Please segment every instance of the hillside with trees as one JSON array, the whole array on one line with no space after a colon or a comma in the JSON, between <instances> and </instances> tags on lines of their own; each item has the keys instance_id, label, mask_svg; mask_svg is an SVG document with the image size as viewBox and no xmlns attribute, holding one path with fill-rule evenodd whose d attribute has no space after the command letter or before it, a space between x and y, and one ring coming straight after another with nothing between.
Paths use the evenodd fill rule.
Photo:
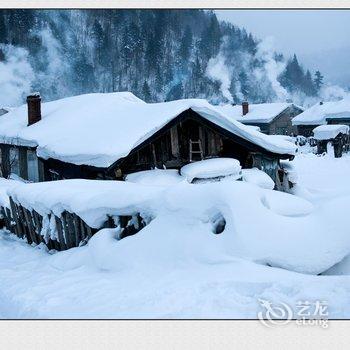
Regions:
<instances>
[{"instance_id":1,"label":"hillside with trees","mask_svg":"<svg viewBox=\"0 0 350 350\"><path fill-rule=\"evenodd\" d=\"M252 102L263 102L285 100L293 94L304 97L317 95L322 85L322 74L304 69L296 57L285 58L243 29L226 22L219 22L214 12L198 10L0 10L0 71L12 78L6 82L7 90L18 91L7 104L20 103L28 92L38 89L46 101L72 95L91 92L130 91L146 101L160 101L184 98L205 98L214 103L233 101L238 103L246 99ZM3 96L0 102L6 104Z\"/></svg>"}]
</instances>

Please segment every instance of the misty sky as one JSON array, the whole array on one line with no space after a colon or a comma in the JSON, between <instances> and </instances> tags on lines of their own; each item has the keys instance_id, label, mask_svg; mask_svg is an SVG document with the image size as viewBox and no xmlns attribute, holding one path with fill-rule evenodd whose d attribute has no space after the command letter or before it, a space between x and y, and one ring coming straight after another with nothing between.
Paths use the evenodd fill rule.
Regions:
<instances>
[{"instance_id":1,"label":"misty sky","mask_svg":"<svg viewBox=\"0 0 350 350\"><path fill-rule=\"evenodd\" d=\"M350 11L342 10L223 10L216 11L219 18L224 19L244 27L258 36L274 36L277 49L290 53L295 51L299 54L307 54L326 49L350 46Z\"/></svg>"},{"instance_id":2,"label":"misty sky","mask_svg":"<svg viewBox=\"0 0 350 350\"><path fill-rule=\"evenodd\" d=\"M270 36L274 36L276 50L288 55L295 52L303 62L309 67L315 69L321 69L327 76L331 80L342 85L346 85L350 84L350 75L348 65L350 61L350 10L217 10L216 12L219 19L229 21L237 25L242 26L259 38Z\"/></svg>"}]
</instances>

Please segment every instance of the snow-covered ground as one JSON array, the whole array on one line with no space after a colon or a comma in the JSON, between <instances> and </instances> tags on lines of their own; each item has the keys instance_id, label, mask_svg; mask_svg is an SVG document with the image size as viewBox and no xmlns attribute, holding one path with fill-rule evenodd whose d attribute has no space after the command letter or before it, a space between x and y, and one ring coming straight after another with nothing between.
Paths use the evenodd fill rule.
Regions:
<instances>
[{"instance_id":1,"label":"snow-covered ground","mask_svg":"<svg viewBox=\"0 0 350 350\"><path fill-rule=\"evenodd\" d=\"M163 190L156 197L157 202L151 205L155 219L136 235L117 241L115 229L105 229L96 234L86 246L58 253L49 252L43 247L32 247L10 234L0 231L0 317L7 318L256 318L261 309L260 298L277 304L283 302L295 309L299 301L327 301L330 318L350 318L350 279L349 258L334 266L350 253L350 238L347 214L350 203L350 155L337 159L328 156L320 157L310 154L299 154L292 163L298 173L298 184L293 195L273 191L230 178L226 181L190 184L171 173L171 182L161 174ZM138 175L130 178L131 185L154 187ZM225 230L220 234L215 234L215 226L224 219L226 223Z\"/></svg>"}]
</instances>

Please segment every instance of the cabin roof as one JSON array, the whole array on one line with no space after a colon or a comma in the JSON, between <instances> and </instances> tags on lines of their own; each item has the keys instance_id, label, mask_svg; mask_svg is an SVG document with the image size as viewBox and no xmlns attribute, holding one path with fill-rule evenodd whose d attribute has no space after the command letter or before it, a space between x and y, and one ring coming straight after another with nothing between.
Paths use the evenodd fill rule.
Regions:
<instances>
[{"instance_id":1,"label":"cabin roof","mask_svg":"<svg viewBox=\"0 0 350 350\"><path fill-rule=\"evenodd\" d=\"M321 125L313 129L314 138L318 140L327 140L332 139L336 137L340 134L348 134L349 132L349 126L340 124L335 124L333 125Z\"/></svg>"},{"instance_id":2,"label":"cabin roof","mask_svg":"<svg viewBox=\"0 0 350 350\"><path fill-rule=\"evenodd\" d=\"M38 156L45 159L51 158L78 165L88 165L98 167L108 167L121 158L126 156L136 147L145 141L179 115L186 110L191 109L201 116L234 134L263 148L272 153L294 155L296 146L287 141L273 139L234 120L226 118L220 111L206 101L198 99L192 99L158 103L146 103L129 92L101 93L79 95L41 104L42 119L31 126L27 126L27 106L23 105L4 115L0 119L0 143L37 147Z\"/></svg>"},{"instance_id":3,"label":"cabin roof","mask_svg":"<svg viewBox=\"0 0 350 350\"><path fill-rule=\"evenodd\" d=\"M232 118L239 121L243 123L254 123L265 124L270 123L278 116L289 107L295 106L293 103L264 103L260 104L249 104L249 110L247 114L243 116L242 111L242 105L233 105L229 104L217 107L229 118ZM302 108L297 106L295 107L302 109Z\"/></svg>"},{"instance_id":4,"label":"cabin roof","mask_svg":"<svg viewBox=\"0 0 350 350\"><path fill-rule=\"evenodd\" d=\"M350 98L346 98L339 101L333 101L327 102L321 103L323 104L318 103L307 109L302 113L298 115L292 119L292 125L317 125L326 124L328 119L339 119L350 118Z\"/></svg>"}]
</instances>

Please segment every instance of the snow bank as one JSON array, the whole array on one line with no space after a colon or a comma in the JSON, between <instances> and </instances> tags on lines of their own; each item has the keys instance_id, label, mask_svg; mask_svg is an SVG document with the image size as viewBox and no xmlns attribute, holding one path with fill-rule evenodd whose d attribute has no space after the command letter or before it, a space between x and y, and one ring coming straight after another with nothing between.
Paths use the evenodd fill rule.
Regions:
<instances>
[{"instance_id":1,"label":"snow bank","mask_svg":"<svg viewBox=\"0 0 350 350\"><path fill-rule=\"evenodd\" d=\"M262 171L257 168L254 168L250 169L242 169L242 177L243 181L253 184L254 184L262 188L273 190L275 186L275 185L274 181L270 178L270 176L263 171Z\"/></svg>"},{"instance_id":2,"label":"snow bank","mask_svg":"<svg viewBox=\"0 0 350 350\"><path fill-rule=\"evenodd\" d=\"M107 220L107 216L120 215L132 215L140 212L145 213L151 209L152 199L156 197L162 189L161 187L151 186L142 186L137 184L120 181L109 181L87 180L74 179L72 180L66 180L36 183L20 184L13 188L8 189L7 192L15 201L20 203L28 209L34 209L43 216L51 212L58 216L64 211L75 213L79 216L91 227L98 228Z\"/></svg>"},{"instance_id":3,"label":"snow bank","mask_svg":"<svg viewBox=\"0 0 350 350\"><path fill-rule=\"evenodd\" d=\"M241 167L239 161L235 159L231 158L215 158L211 159L208 159L188 164L184 166L179 170L182 176L186 177L188 182L192 182L194 178L201 179L206 179L226 176L230 176L238 179L242 177Z\"/></svg>"},{"instance_id":4,"label":"snow bank","mask_svg":"<svg viewBox=\"0 0 350 350\"><path fill-rule=\"evenodd\" d=\"M9 208L10 206L8 192L8 190L12 189L21 184L22 184L22 182L14 180L8 180L0 177L0 206L1 206Z\"/></svg>"},{"instance_id":5,"label":"snow bank","mask_svg":"<svg viewBox=\"0 0 350 350\"><path fill-rule=\"evenodd\" d=\"M203 117L232 133L258 145L269 151L279 154L295 154L295 148L288 143L281 141L277 141L234 120L226 118L223 114L205 100L195 99L182 100L160 103L145 103L130 93L126 92L118 93L101 93L81 95L67 98L42 104L42 120L28 127L27 122L27 106L24 105L2 116L0 120L0 142L5 143L36 147L38 156L45 159L51 158L79 165L84 164L99 167L108 167L119 159L128 155L131 150L147 139L181 113L189 109L193 110Z\"/></svg>"},{"instance_id":6,"label":"snow bank","mask_svg":"<svg viewBox=\"0 0 350 350\"><path fill-rule=\"evenodd\" d=\"M180 182L185 179L180 175L178 170L172 169L155 169L153 170L149 170L132 173L126 176L125 181L129 182L136 183L143 185L162 186L166 186L173 185Z\"/></svg>"},{"instance_id":7,"label":"snow bank","mask_svg":"<svg viewBox=\"0 0 350 350\"><path fill-rule=\"evenodd\" d=\"M350 199L349 177L350 173L350 156L345 156L338 159L310 154L297 155L291 163L299 175L297 196L264 189L243 181L226 181L195 185L182 181L173 185L161 187L131 183L119 183L113 188L106 182L106 187L90 191L74 190L74 180L65 181L65 190L73 192L64 194L55 193L56 199L70 200L75 209L84 206L93 208L95 200L104 200L119 208L118 203L124 208L128 202L132 208L143 198L154 214L154 220L135 235L116 241L117 229L105 229L98 232L85 246L51 254L41 247L30 247L17 237L0 232L0 317L15 318L256 318L259 310L258 298L278 304L283 301L298 311L297 304L300 300L327 300L331 318L349 318L350 312L349 299L350 295L349 276L340 276L349 273L350 240L348 218ZM46 196L38 189L28 191L25 197L34 203L36 197L39 202ZM225 218L225 228L221 234L214 234L213 226L219 216ZM0 189L7 186L11 181L0 181ZM19 184L32 189L34 184ZM48 184L47 193L53 192Z\"/></svg>"},{"instance_id":8,"label":"snow bank","mask_svg":"<svg viewBox=\"0 0 350 350\"><path fill-rule=\"evenodd\" d=\"M321 125L313 129L314 138L318 140L327 140L332 139L339 135L340 133L343 134L348 134L349 132L349 126L340 124L336 124L338 125Z\"/></svg>"},{"instance_id":9,"label":"snow bank","mask_svg":"<svg viewBox=\"0 0 350 350\"><path fill-rule=\"evenodd\" d=\"M133 264L139 261L143 263L152 256L150 264L169 263L198 259L215 261L230 256L237 256L299 272L316 274L326 270L350 253L350 237L348 233L347 209L350 203L350 195L332 199L316 207L306 199L261 188L256 185L242 181L227 181L207 183L200 185L190 184L184 180L173 185L161 186L142 185L137 183L110 181L70 180L53 182L29 184L21 184L7 190L8 194L27 208L32 208L43 215L51 211L59 215L65 210L76 213L90 226L98 228L106 221L107 216L140 214L153 218L152 222L131 239L123 239L114 254L119 257L134 256ZM216 176L224 174L240 174L240 167L234 159L211 159L209 170L204 161L191 164L185 176L190 179L197 176ZM215 234L219 220L225 230L220 234ZM196 250L197 245L201 247L200 251ZM200 165L197 169L191 166Z\"/></svg>"}]
</instances>

